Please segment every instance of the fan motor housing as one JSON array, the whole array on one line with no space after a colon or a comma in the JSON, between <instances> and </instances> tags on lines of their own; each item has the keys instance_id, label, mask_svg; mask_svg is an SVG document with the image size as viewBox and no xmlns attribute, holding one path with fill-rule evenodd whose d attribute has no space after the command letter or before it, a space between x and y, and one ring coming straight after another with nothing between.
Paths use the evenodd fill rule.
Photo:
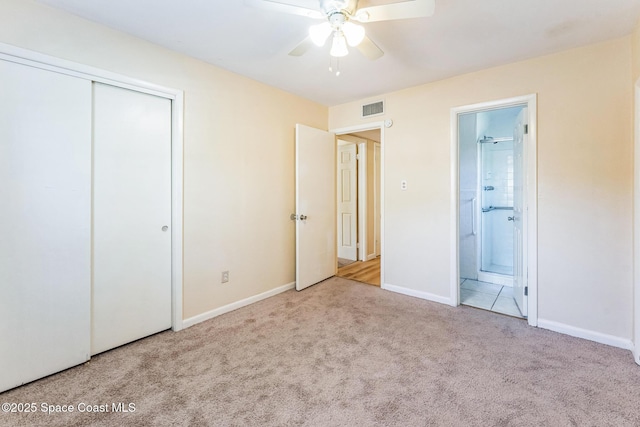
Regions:
<instances>
[{"instance_id":1,"label":"fan motor housing","mask_svg":"<svg viewBox=\"0 0 640 427\"><path fill-rule=\"evenodd\" d=\"M356 11L358 0L320 0L320 9L328 16L329 16L337 12L349 15L350 16Z\"/></svg>"}]
</instances>

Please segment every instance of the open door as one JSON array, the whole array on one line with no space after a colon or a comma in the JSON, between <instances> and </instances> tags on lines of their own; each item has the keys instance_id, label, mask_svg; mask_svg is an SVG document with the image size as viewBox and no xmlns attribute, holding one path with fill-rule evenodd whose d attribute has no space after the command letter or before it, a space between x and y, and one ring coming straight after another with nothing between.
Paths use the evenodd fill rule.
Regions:
<instances>
[{"instance_id":1,"label":"open door","mask_svg":"<svg viewBox=\"0 0 640 427\"><path fill-rule=\"evenodd\" d=\"M295 153L296 167L295 181L296 189L296 211L292 218L296 220L296 289L301 290L335 275L337 266L336 259L337 246L336 237L336 168L335 137L332 133L297 124L296 129L296 149Z\"/></svg>"},{"instance_id":2,"label":"open door","mask_svg":"<svg viewBox=\"0 0 640 427\"><path fill-rule=\"evenodd\" d=\"M513 222L514 232L514 237L513 241L514 247L513 254L514 258L513 265L513 292L515 301L523 316L528 316L528 293L526 264L527 255L526 250L527 246L526 241L526 211L524 189L524 185L526 174L525 166L526 168L525 149L527 144L528 132L528 110L525 106L519 114L514 131L514 192Z\"/></svg>"},{"instance_id":3,"label":"open door","mask_svg":"<svg viewBox=\"0 0 640 427\"><path fill-rule=\"evenodd\" d=\"M338 194L338 257L354 261L358 260L357 251L357 161L357 146L354 142L344 145L339 145L338 150L338 172L337 176L338 182L337 190Z\"/></svg>"}]
</instances>

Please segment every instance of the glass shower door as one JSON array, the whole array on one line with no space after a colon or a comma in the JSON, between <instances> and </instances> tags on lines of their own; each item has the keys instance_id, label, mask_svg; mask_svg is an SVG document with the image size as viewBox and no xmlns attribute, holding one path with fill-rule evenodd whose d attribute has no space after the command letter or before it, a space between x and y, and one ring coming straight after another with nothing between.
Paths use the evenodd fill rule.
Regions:
<instances>
[{"instance_id":1,"label":"glass shower door","mask_svg":"<svg viewBox=\"0 0 640 427\"><path fill-rule=\"evenodd\" d=\"M481 143L481 178L480 183L482 212L481 217L481 271L505 275L513 275L513 142L512 138L496 138L489 142Z\"/></svg>"}]
</instances>

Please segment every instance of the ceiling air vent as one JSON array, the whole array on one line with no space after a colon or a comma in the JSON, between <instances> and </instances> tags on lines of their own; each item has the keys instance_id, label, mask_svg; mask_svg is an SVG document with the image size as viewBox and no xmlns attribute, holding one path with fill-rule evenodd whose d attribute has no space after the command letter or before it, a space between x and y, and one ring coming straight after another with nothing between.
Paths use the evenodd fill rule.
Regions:
<instances>
[{"instance_id":1,"label":"ceiling air vent","mask_svg":"<svg viewBox=\"0 0 640 427\"><path fill-rule=\"evenodd\" d=\"M368 104L362 105L362 110L361 110L363 118L373 116L380 115L384 114L384 101L378 101Z\"/></svg>"}]
</instances>

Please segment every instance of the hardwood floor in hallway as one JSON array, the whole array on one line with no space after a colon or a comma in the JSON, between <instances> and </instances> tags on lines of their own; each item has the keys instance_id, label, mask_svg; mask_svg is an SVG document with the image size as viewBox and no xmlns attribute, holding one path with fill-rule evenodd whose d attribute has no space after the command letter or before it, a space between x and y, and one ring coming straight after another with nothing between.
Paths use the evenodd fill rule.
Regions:
<instances>
[{"instance_id":1,"label":"hardwood floor in hallway","mask_svg":"<svg viewBox=\"0 0 640 427\"><path fill-rule=\"evenodd\" d=\"M338 270L337 276L346 278L360 282L376 286L380 286L380 257L376 257L375 259L363 262L359 261L340 268Z\"/></svg>"}]
</instances>

